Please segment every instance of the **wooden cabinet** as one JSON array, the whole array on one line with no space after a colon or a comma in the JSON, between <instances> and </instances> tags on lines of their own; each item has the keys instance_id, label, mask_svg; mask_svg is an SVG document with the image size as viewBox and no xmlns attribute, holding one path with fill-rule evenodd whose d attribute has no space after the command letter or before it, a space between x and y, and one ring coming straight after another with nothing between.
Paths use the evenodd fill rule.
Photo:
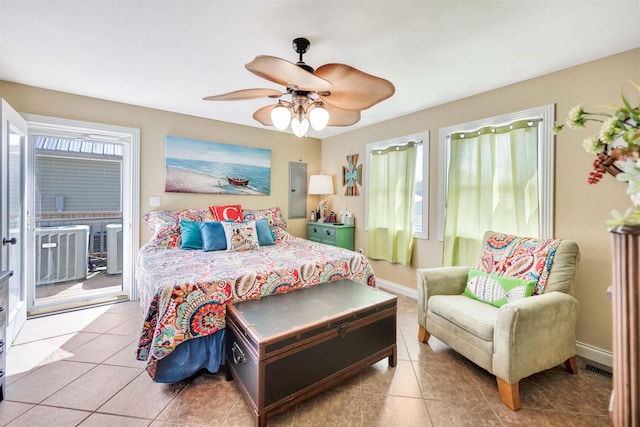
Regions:
<instances>
[{"instance_id":1,"label":"wooden cabinet","mask_svg":"<svg viewBox=\"0 0 640 427\"><path fill-rule=\"evenodd\" d=\"M339 225L328 223L308 222L308 240L314 241L347 249L354 250L354 237L355 225Z\"/></svg>"},{"instance_id":2,"label":"wooden cabinet","mask_svg":"<svg viewBox=\"0 0 640 427\"><path fill-rule=\"evenodd\" d=\"M640 426L640 371L638 367L640 356L640 226L621 226L610 229L613 236L613 340L613 394L610 411L613 424L617 427Z\"/></svg>"},{"instance_id":3,"label":"wooden cabinet","mask_svg":"<svg viewBox=\"0 0 640 427\"><path fill-rule=\"evenodd\" d=\"M6 332L8 317L7 319L9 309L8 304L9 304L8 297L8 280L12 273L11 271L0 272L0 401L4 399L5 394L6 374L6 339L7 341Z\"/></svg>"}]
</instances>

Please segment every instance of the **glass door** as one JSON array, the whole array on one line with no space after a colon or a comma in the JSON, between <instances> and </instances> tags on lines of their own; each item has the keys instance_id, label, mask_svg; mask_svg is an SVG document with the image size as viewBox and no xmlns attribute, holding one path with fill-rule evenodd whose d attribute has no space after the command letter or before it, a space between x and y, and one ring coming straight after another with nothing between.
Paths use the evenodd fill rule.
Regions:
<instances>
[{"instance_id":1,"label":"glass door","mask_svg":"<svg viewBox=\"0 0 640 427\"><path fill-rule=\"evenodd\" d=\"M133 272L138 249L139 187L139 155L140 129L28 114L24 114L29 130L27 157L27 206L32 215L30 221L30 243L27 249L27 316L33 316L120 300L138 299Z\"/></svg>"},{"instance_id":2,"label":"glass door","mask_svg":"<svg viewBox=\"0 0 640 427\"><path fill-rule=\"evenodd\" d=\"M2 245L0 249L0 271L11 270L13 274L9 280L9 306L7 330L7 350L26 322L26 300L27 290L24 278L24 256L26 252L25 197L25 157L27 130L27 125L24 119L5 101L1 99L2 143L0 159L1 203L1 230Z\"/></svg>"},{"instance_id":3,"label":"glass door","mask_svg":"<svg viewBox=\"0 0 640 427\"><path fill-rule=\"evenodd\" d=\"M123 147L117 138L100 134L98 130L79 133L75 132L33 129L30 136L33 148L34 192L35 287L33 293L34 303L28 314L37 314L127 297L123 289L123 214L122 205Z\"/></svg>"}]
</instances>

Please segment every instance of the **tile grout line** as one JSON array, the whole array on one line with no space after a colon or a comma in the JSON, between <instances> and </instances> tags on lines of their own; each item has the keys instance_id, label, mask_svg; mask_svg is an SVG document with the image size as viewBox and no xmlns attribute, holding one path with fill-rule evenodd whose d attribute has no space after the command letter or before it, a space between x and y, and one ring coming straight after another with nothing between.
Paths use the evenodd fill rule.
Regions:
<instances>
[{"instance_id":1,"label":"tile grout line","mask_svg":"<svg viewBox=\"0 0 640 427\"><path fill-rule=\"evenodd\" d=\"M119 393L121 392L130 384L141 374L145 372L143 368L141 372L135 376L125 384L122 385L119 390L112 392L109 397L96 408L91 414L103 414L104 412L99 412L100 408L102 407ZM114 356L121 351L129 346L132 343L130 343L117 350L110 356L105 358L102 362L98 363L96 367L99 366L113 366L122 367L122 365L117 365L109 364L105 363L108 359ZM105 413L104 414L111 415L123 416L129 418L142 419L149 420L146 418L140 418L134 417L118 414ZM99 336L108 335L114 335L112 334L108 334L108 330L107 332L102 332ZM128 368L130 366L124 366ZM153 420L150 421L153 422Z\"/></svg>"},{"instance_id":2,"label":"tile grout line","mask_svg":"<svg viewBox=\"0 0 640 427\"><path fill-rule=\"evenodd\" d=\"M69 362L95 365L94 366L76 378L64 384L54 392L44 398L37 403L8 400L16 403L29 404L33 405L28 411L38 406L86 412L89 414L80 423L80 424L87 420L93 414L102 414L120 416L128 418L147 420L153 422L153 419L134 417L122 414L116 414L105 412L99 412L100 408L125 388L139 376L135 376L118 390L113 392L106 401L101 404L94 410L81 409L42 403L71 384L93 371L99 366L122 367L131 368L127 366L104 363L110 358L130 345L131 343L128 344L117 350L110 356L106 358L101 362L94 362L67 360ZM108 332L85 332L97 335L81 345L74 348L76 349L96 340L104 335L127 336L125 335L110 334ZM16 382L28 377L46 366L42 365L15 381ZM66 334L62 334L51 337L30 342L34 342L68 335L71 333L75 334L83 331L77 331ZM23 415L22 414L12 420L11 422ZM18 345L24 345L30 343L26 342ZM117 325L110 329L111 330L121 325ZM135 341L134 337L131 342Z\"/></svg>"},{"instance_id":3,"label":"tile grout line","mask_svg":"<svg viewBox=\"0 0 640 427\"><path fill-rule=\"evenodd\" d=\"M90 372L98 366L98 364L89 362L79 361L66 361L68 362L85 364L94 366L78 377L68 382L63 385L58 389L38 402L37 403L8 399L6 400L18 403L40 405L54 407L60 407L55 405L49 405L42 403L66 387L86 374ZM45 367L45 365L41 365L35 370L27 374L16 381L17 382L37 372ZM70 409L76 409L74 408L67 408Z\"/></svg>"},{"instance_id":4,"label":"tile grout line","mask_svg":"<svg viewBox=\"0 0 640 427\"><path fill-rule=\"evenodd\" d=\"M167 403L158 413L154 418L151 423L158 421L156 422L170 423L174 423L173 421L169 421L158 419L167 409L190 384L192 384L194 378L191 378L187 381L186 381L179 391L177 391L174 395ZM144 372L145 374L146 372L146 368Z\"/></svg>"}]
</instances>

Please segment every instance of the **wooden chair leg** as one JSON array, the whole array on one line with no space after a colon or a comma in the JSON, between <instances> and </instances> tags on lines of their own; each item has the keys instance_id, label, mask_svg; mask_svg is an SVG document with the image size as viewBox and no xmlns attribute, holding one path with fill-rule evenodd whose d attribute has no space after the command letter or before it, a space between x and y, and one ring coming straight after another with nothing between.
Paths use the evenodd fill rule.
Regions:
<instances>
[{"instance_id":1,"label":"wooden chair leg","mask_svg":"<svg viewBox=\"0 0 640 427\"><path fill-rule=\"evenodd\" d=\"M576 356L573 356L565 361L564 363L567 370L569 372L573 374L578 374L579 372L579 368Z\"/></svg>"},{"instance_id":2,"label":"wooden chair leg","mask_svg":"<svg viewBox=\"0 0 640 427\"><path fill-rule=\"evenodd\" d=\"M520 409L519 382L513 384L509 384L497 377L496 378L499 392L502 402L513 411L516 411Z\"/></svg>"},{"instance_id":3,"label":"wooden chair leg","mask_svg":"<svg viewBox=\"0 0 640 427\"><path fill-rule=\"evenodd\" d=\"M418 338L419 342L424 343L425 343L429 340L430 336L429 332L421 325L419 325L419 329Z\"/></svg>"}]
</instances>

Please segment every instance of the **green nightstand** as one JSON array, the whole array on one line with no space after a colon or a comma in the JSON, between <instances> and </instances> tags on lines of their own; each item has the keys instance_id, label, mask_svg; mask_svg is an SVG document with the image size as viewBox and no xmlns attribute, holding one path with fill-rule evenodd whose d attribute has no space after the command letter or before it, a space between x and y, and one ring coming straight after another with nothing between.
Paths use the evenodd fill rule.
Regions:
<instances>
[{"instance_id":1,"label":"green nightstand","mask_svg":"<svg viewBox=\"0 0 640 427\"><path fill-rule=\"evenodd\" d=\"M339 225L328 223L308 222L308 240L314 241L347 249L354 250L354 239L355 225Z\"/></svg>"}]
</instances>

